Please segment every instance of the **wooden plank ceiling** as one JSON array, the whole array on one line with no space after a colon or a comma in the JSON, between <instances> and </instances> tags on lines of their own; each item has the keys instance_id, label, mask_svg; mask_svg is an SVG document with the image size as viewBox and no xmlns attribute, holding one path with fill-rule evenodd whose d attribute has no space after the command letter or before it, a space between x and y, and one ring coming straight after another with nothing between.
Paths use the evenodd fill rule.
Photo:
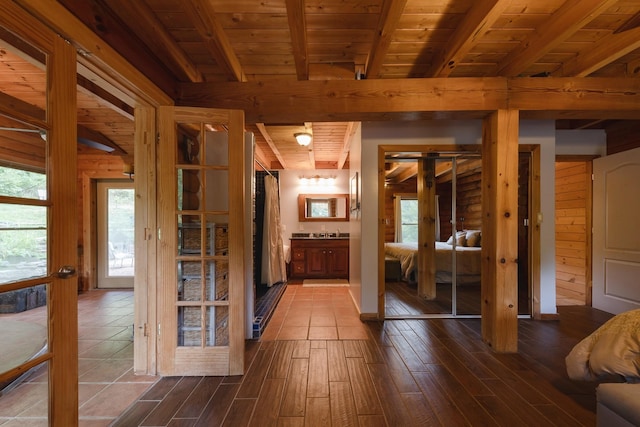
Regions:
<instances>
[{"instance_id":1,"label":"wooden plank ceiling","mask_svg":"<svg viewBox=\"0 0 640 427\"><path fill-rule=\"evenodd\" d=\"M298 94L287 92L290 82L309 80L402 79L480 77L639 77L640 70L640 2L635 0L372 0L365 2L358 0L59 0L55 5L64 7L177 101L180 83L213 82L222 86L231 82L278 82L281 91L292 98ZM348 153L355 126L352 122L285 122L275 123L247 123L247 128L256 135L258 159L270 168L304 169L348 167ZM87 138L99 140L115 149L115 154L131 158L133 154L132 106L81 77L79 81L79 103L78 120ZM44 109L42 74L27 72L33 65L14 54L8 45L13 42L8 34L1 33L6 42L0 48L1 72L0 91L23 102ZM563 122L560 127L604 127L616 121L591 118L587 121ZM305 129L314 135L310 147L299 147L292 134ZM14 0L29 7L30 1Z\"/></svg>"}]
</instances>

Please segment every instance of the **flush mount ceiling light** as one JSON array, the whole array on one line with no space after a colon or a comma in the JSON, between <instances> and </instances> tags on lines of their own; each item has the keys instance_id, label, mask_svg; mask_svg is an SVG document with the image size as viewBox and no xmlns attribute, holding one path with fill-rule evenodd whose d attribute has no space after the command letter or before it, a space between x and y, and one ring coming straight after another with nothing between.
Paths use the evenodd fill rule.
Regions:
<instances>
[{"instance_id":1,"label":"flush mount ceiling light","mask_svg":"<svg viewBox=\"0 0 640 427\"><path fill-rule=\"evenodd\" d=\"M301 132L303 133L295 133L294 136L296 139L299 145L303 146L307 146L311 143L312 137L311 133L305 132Z\"/></svg>"}]
</instances>

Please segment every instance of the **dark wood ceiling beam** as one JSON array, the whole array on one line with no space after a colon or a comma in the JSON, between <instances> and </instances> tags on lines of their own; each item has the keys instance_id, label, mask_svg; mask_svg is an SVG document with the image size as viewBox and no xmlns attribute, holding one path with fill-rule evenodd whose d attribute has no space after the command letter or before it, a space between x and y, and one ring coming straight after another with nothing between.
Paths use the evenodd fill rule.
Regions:
<instances>
[{"instance_id":1,"label":"dark wood ceiling beam","mask_svg":"<svg viewBox=\"0 0 640 427\"><path fill-rule=\"evenodd\" d=\"M619 33L614 33L607 36L602 39L593 46L589 47L572 59L564 63L557 73L553 73L553 75L570 77L585 77L603 67L640 47L640 28L635 28Z\"/></svg>"},{"instance_id":2,"label":"dark wood ceiling beam","mask_svg":"<svg viewBox=\"0 0 640 427\"><path fill-rule=\"evenodd\" d=\"M46 129L47 125L46 120L46 115L44 110L33 105L11 96L0 91L0 114L10 117L22 122Z\"/></svg>"},{"instance_id":3,"label":"dark wood ceiling beam","mask_svg":"<svg viewBox=\"0 0 640 427\"><path fill-rule=\"evenodd\" d=\"M178 80L183 81L199 82L204 81L202 74L173 37L166 29L163 24L149 7L145 1L117 0L108 0L110 8L118 11L118 14L144 43L153 51L161 51L168 59L165 64L178 78Z\"/></svg>"},{"instance_id":4,"label":"dark wood ceiling beam","mask_svg":"<svg viewBox=\"0 0 640 427\"><path fill-rule=\"evenodd\" d=\"M247 80L239 60L233 49L229 40L226 35L222 26L216 17L211 2L204 0L186 0L182 3L190 19L197 31L204 41L209 51L220 67L224 69L231 80L242 82Z\"/></svg>"},{"instance_id":5,"label":"dark wood ceiling beam","mask_svg":"<svg viewBox=\"0 0 640 427\"><path fill-rule=\"evenodd\" d=\"M306 22L304 10L304 0L286 0L286 5L289 27L291 35L291 40L297 75L298 80L307 80L309 77L309 62L307 46L307 37Z\"/></svg>"},{"instance_id":6,"label":"dark wood ceiling beam","mask_svg":"<svg viewBox=\"0 0 640 427\"><path fill-rule=\"evenodd\" d=\"M20 6L47 25L55 32L71 42L79 51L83 57L78 57L78 62L82 63L96 75L124 93L135 102L148 103L152 105L171 105L176 92L174 80L166 73L162 73L160 78L156 82L154 73L162 69L161 65L154 66L148 75L136 67L136 61L131 61L100 37L60 3L55 1L47 2L44 8L42 0L15 0ZM123 46L127 47L133 42L129 38ZM69 0L80 3L84 0ZM137 50L132 54L137 58ZM131 49L138 49L135 45Z\"/></svg>"},{"instance_id":7,"label":"dark wood ceiling beam","mask_svg":"<svg viewBox=\"0 0 640 427\"><path fill-rule=\"evenodd\" d=\"M384 0L380 17L374 36L371 50L368 57L364 72L367 78L379 78L385 58L392 40L392 36L404 11L407 0Z\"/></svg>"},{"instance_id":8,"label":"dark wood ceiling beam","mask_svg":"<svg viewBox=\"0 0 640 427\"><path fill-rule=\"evenodd\" d=\"M518 76L545 54L566 40L572 35L613 5L618 0L567 0L555 13L534 31L514 49L498 64L497 75L511 77Z\"/></svg>"},{"instance_id":9,"label":"dark wood ceiling beam","mask_svg":"<svg viewBox=\"0 0 640 427\"><path fill-rule=\"evenodd\" d=\"M242 83L230 82L223 85L215 83L187 83L180 85L182 91L177 104L204 107L239 109L245 111L246 123L285 123L309 121L340 121L387 120L397 115L414 120L423 112L433 112L439 118L451 118L453 112L487 112L502 109L514 109L528 111L540 111L546 114L558 114L564 111L607 112L612 115L640 111L640 79L628 78L495 78L378 79L366 80L289 81L285 84L275 80Z\"/></svg>"},{"instance_id":10,"label":"dark wood ceiling beam","mask_svg":"<svg viewBox=\"0 0 640 427\"><path fill-rule=\"evenodd\" d=\"M437 60L433 62L425 77L448 77L454 69L463 59L478 43L510 4L512 0L491 0L489 1L478 1L474 2L472 7L467 13L462 21L449 41L443 52L436 55Z\"/></svg>"},{"instance_id":11,"label":"dark wood ceiling beam","mask_svg":"<svg viewBox=\"0 0 640 427\"><path fill-rule=\"evenodd\" d=\"M101 0L61 0L60 3L68 10L73 10L73 14L82 21L88 23L90 30L96 34L139 70L140 70L168 94L173 94L175 90L175 80L160 61L147 50L138 48L143 44L122 22ZM85 46L81 51L86 55L92 55L95 50L93 45L90 49ZM68 25L64 25L63 29L68 30Z\"/></svg>"}]
</instances>

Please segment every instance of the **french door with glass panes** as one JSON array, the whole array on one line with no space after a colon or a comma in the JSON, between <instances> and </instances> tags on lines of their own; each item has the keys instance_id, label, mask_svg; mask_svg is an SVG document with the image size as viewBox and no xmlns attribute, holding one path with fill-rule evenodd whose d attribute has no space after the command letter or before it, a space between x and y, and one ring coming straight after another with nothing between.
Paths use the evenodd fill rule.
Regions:
<instances>
[{"instance_id":1,"label":"french door with glass panes","mask_svg":"<svg viewBox=\"0 0 640 427\"><path fill-rule=\"evenodd\" d=\"M159 142L158 198L160 267L159 272L159 318L158 331L159 341L158 368L161 375L238 375L244 372L244 293L245 273L243 264L245 247L244 236L244 173L243 112L237 111L179 107L161 107L158 114Z\"/></svg>"}]
</instances>

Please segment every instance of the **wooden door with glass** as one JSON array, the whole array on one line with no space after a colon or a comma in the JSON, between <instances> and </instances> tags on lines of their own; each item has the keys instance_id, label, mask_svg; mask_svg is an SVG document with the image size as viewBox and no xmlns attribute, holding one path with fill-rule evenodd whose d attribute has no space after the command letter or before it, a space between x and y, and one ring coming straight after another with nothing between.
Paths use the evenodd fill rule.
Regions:
<instances>
[{"instance_id":1,"label":"wooden door with glass","mask_svg":"<svg viewBox=\"0 0 640 427\"><path fill-rule=\"evenodd\" d=\"M158 112L160 141L158 179L160 268L159 273L159 318L158 331L159 341L158 368L161 375L237 375L244 373L244 293L245 273L243 264L245 247L244 236L244 179L244 114L240 111L219 110L181 107L161 107Z\"/></svg>"}]
</instances>

